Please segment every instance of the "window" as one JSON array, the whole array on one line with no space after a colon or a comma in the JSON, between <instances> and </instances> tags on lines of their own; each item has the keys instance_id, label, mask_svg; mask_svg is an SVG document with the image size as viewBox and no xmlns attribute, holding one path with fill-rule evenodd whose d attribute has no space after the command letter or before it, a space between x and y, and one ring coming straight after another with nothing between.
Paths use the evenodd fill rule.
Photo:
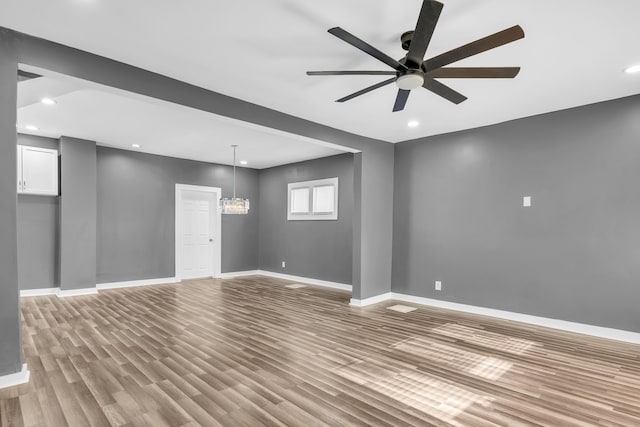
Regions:
<instances>
[{"instance_id":1,"label":"window","mask_svg":"<svg viewBox=\"0 0 640 427\"><path fill-rule=\"evenodd\" d=\"M314 214L332 214L334 211L335 199L334 195L335 193L335 189L334 185L323 185L313 187L313 206L312 210Z\"/></svg>"},{"instance_id":2,"label":"window","mask_svg":"<svg viewBox=\"0 0 640 427\"><path fill-rule=\"evenodd\" d=\"M306 188L295 188L291 189L290 194L290 212L293 214L309 214L309 188L305 187Z\"/></svg>"},{"instance_id":3,"label":"window","mask_svg":"<svg viewBox=\"0 0 640 427\"><path fill-rule=\"evenodd\" d=\"M293 183L288 183L288 220L337 220L338 204L338 177L333 178Z\"/></svg>"}]
</instances>

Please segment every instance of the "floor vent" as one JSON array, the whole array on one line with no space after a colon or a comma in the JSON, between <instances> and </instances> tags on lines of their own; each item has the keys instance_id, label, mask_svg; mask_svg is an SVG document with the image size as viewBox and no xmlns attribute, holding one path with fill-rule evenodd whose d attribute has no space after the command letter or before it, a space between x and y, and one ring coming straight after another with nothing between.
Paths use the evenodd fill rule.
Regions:
<instances>
[{"instance_id":1,"label":"floor vent","mask_svg":"<svg viewBox=\"0 0 640 427\"><path fill-rule=\"evenodd\" d=\"M417 309L418 308L414 307L403 305L395 305L387 307L387 309L403 313L407 313L413 311Z\"/></svg>"},{"instance_id":2,"label":"floor vent","mask_svg":"<svg viewBox=\"0 0 640 427\"><path fill-rule=\"evenodd\" d=\"M299 284L295 283L297 284L285 285L286 288L295 289L307 287L308 286L303 284Z\"/></svg>"}]
</instances>

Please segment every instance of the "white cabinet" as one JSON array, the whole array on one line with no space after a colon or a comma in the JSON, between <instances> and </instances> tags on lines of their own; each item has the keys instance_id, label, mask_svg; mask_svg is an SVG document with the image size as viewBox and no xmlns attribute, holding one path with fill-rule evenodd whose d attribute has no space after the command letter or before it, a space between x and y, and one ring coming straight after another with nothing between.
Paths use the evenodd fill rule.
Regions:
<instances>
[{"instance_id":1,"label":"white cabinet","mask_svg":"<svg viewBox=\"0 0 640 427\"><path fill-rule=\"evenodd\" d=\"M18 145L17 148L17 181L18 185L17 190L19 194L49 195L58 196L58 150Z\"/></svg>"}]
</instances>

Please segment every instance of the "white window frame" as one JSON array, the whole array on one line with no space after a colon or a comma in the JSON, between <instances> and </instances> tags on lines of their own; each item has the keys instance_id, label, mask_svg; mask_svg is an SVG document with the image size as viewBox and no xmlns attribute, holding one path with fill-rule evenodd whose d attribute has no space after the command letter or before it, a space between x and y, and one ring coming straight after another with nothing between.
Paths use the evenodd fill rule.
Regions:
<instances>
[{"instance_id":1,"label":"white window frame","mask_svg":"<svg viewBox=\"0 0 640 427\"><path fill-rule=\"evenodd\" d=\"M338 187L339 182L338 177L317 180L289 183L287 193L287 219L291 221L314 220L338 220ZM316 206L316 188L329 187L333 188L333 210L327 211L317 211ZM292 194L294 190L308 189L308 207L307 212L292 212L292 203L293 199Z\"/></svg>"}]
</instances>

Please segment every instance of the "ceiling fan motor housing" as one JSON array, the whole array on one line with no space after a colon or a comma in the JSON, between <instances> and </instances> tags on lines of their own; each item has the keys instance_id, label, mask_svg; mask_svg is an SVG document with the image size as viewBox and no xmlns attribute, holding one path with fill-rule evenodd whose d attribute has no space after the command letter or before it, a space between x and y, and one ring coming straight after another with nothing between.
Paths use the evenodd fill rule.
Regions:
<instances>
[{"instance_id":1,"label":"ceiling fan motor housing","mask_svg":"<svg viewBox=\"0 0 640 427\"><path fill-rule=\"evenodd\" d=\"M401 44L403 49L407 51L409 50L412 39L414 34L414 30L410 30L403 33L400 38L401 40Z\"/></svg>"}]
</instances>

